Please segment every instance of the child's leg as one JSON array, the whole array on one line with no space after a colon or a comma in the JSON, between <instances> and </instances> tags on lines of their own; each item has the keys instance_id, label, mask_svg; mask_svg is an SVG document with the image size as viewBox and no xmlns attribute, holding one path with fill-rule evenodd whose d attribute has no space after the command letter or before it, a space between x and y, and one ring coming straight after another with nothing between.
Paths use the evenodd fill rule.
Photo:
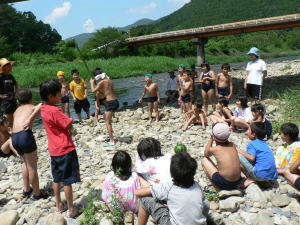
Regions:
<instances>
[{"instance_id":1,"label":"child's leg","mask_svg":"<svg viewBox=\"0 0 300 225\"><path fill-rule=\"evenodd\" d=\"M148 221L149 215L149 213L141 206L139 207L138 218L138 225L146 225Z\"/></svg>"},{"instance_id":2,"label":"child's leg","mask_svg":"<svg viewBox=\"0 0 300 225\"><path fill-rule=\"evenodd\" d=\"M205 114L208 115L208 98L207 91L206 93L203 89L202 91L202 96L203 100L204 110Z\"/></svg>"},{"instance_id":3,"label":"child's leg","mask_svg":"<svg viewBox=\"0 0 300 225\"><path fill-rule=\"evenodd\" d=\"M212 115L208 118L210 118L212 120L213 124L220 122L224 122L223 121L221 117L222 116L220 116L216 114Z\"/></svg>"},{"instance_id":4,"label":"child's leg","mask_svg":"<svg viewBox=\"0 0 300 225\"><path fill-rule=\"evenodd\" d=\"M98 102L98 100L96 100L95 103L95 119L97 123L98 121L98 116L100 112L100 106Z\"/></svg>"},{"instance_id":5,"label":"child's leg","mask_svg":"<svg viewBox=\"0 0 300 225\"><path fill-rule=\"evenodd\" d=\"M233 126L238 128L247 129L249 128L249 124L244 120L240 118L234 117L231 118L231 119Z\"/></svg>"},{"instance_id":6,"label":"child's leg","mask_svg":"<svg viewBox=\"0 0 300 225\"><path fill-rule=\"evenodd\" d=\"M281 172L282 171L278 171L279 173L284 175L286 179L291 186L295 187L295 183L296 181L300 176L296 174L292 174L289 169L285 169L285 170Z\"/></svg>"},{"instance_id":7,"label":"child's leg","mask_svg":"<svg viewBox=\"0 0 300 225\"><path fill-rule=\"evenodd\" d=\"M110 143L114 143L113 131L112 124L112 118L113 112L111 111L106 111L105 114L105 122L108 134L110 139Z\"/></svg>"},{"instance_id":8,"label":"child's leg","mask_svg":"<svg viewBox=\"0 0 300 225\"><path fill-rule=\"evenodd\" d=\"M38 158L37 156L37 152L36 150L30 153L25 153L23 157L25 162L26 169L28 174L29 183L31 184L33 191L34 195L36 196L40 196L41 192L40 191L39 185L39 181L37 169L37 162ZM26 178L27 180L27 177ZM26 182L27 184L27 181Z\"/></svg>"},{"instance_id":9,"label":"child's leg","mask_svg":"<svg viewBox=\"0 0 300 225\"><path fill-rule=\"evenodd\" d=\"M66 104L62 103L60 105L63 113L65 113L65 105Z\"/></svg>"},{"instance_id":10,"label":"child's leg","mask_svg":"<svg viewBox=\"0 0 300 225\"><path fill-rule=\"evenodd\" d=\"M214 173L218 172L218 170L215 164L208 158L204 157L201 162L201 163L203 170L206 174L211 181L212 179L212 177Z\"/></svg>"},{"instance_id":11,"label":"child's leg","mask_svg":"<svg viewBox=\"0 0 300 225\"><path fill-rule=\"evenodd\" d=\"M69 216L71 217L75 217L78 213L75 207L74 208L73 200L73 196L72 185L65 185L64 188L64 192L66 197L68 209L69 211Z\"/></svg>"},{"instance_id":12,"label":"child's leg","mask_svg":"<svg viewBox=\"0 0 300 225\"><path fill-rule=\"evenodd\" d=\"M71 118L70 109L70 105L68 101L66 104L65 102L65 108L66 114L67 114L69 118Z\"/></svg>"},{"instance_id":13,"label":"child's leg","mask_svg":"<svg viewBox=\"0 0 300 225\"><path fill-rule=\"evenodd\" d=\"M208 94L209 101L211 102L213 110L214 112L216 110L215 97L215 90L214 89L210 89L207 94Z\"/></svg>"},{"instance_id":14,"label":"child's leg","mask_svg":"<svg viewBox=\"0 0 300 225\"><path fill-rule=\"evenodd\" d=\"M158 102L156 102L158 101L154 102L154 108L156 116L156 122L159 122L159 113L158 106Z\"/></svg>"},{"instance_id":15,"label":"child's leg","mask_svg":"<svg viewBox=\"0 0 300 225\"><path fill-rule=\"evenodd\" d=\"M153 107L153 103L151 102L148 103L149 111L149 122L152 122L152 117Z\"/></svg>"},{"instance_id":16,"label":"child's leg","mask_svg":"<svg viewBox=\"0 0 300 225\"><path fill-rule=\"evenodd\" d=\"M25 192L29 192L31 188L30 186L29 177L29 173L27 168L26 165L24 158L22 157L24 161L22 164L22 169L23 185L23 191Z\"/></svg>"},{"instance_id":17,"label":"child's leg","mask_svg":"<svg viewBox=\"0 0 300 225\"><path fill-rule=\"evenodd\" d=\"M184 131L186 131L188 127L195 119L195 115L192 115L185 123L182 129Z\"/></svg>"},{"instance_id":18,"label":"child's leg","mask_svg":"<svg viewBox=\"0 0 300 225\"><path fill-rule=\"evenodd\" d=\"M53 182L53 188L55 197L56 207L56 211L58 212L62 212L63 210L63 203L61 202L60 187L60 183Z\"/></svg>"},{"instance_id":19,"label":"child's leg","mask_svg":"<svg viewBox=\"0 0 300 225\"><path fill-rule=\"evenodd\" d=\"M244 155L239 154L240 161L241 167L241 169L244 174L247 178L245 182L244 183L244 187L248 187L251 184L255 182L255 177L256 177L254 173L254 168L250 161L243 156Z\"/></svg>"}]
</instances>

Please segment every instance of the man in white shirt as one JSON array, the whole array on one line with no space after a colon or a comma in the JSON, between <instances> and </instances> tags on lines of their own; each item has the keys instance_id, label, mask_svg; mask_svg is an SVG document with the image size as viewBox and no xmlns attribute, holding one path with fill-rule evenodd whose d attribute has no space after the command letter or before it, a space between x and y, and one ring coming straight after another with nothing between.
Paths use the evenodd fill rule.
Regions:
<instances>
[{"instance_id":1,"label":"man in white shirt","mask_svg":"<svg viewBox=\"0 0 300 225\"><path fill-rule=\"evenodd\" d=\"M266 64L263 60L259 58L259 51L256 47L252 47L248 53L249 57L250 55L251 61L247 64L246 73L247 71L245 80L244 87L247 91L247 95L252 99L253 99L254 104L260 102L261 99L262 101L262 90L263 80L267 75L267 71Z\"/></svg>"},{"instance_id":2,"label":"man in white shirt","mask_svg":"<svg viewBox=\"0 0 300 225\"><path fill-rule=\"evenodd\" d=\"M178 97L178 93L176 79L175 73L174 71L170 71L168 72L170 77L167 84L167 89L166 93L165 93L168 98L167 97L167 102L173 101L178 99L179 95Z\"/></svg>"}]
</instances>

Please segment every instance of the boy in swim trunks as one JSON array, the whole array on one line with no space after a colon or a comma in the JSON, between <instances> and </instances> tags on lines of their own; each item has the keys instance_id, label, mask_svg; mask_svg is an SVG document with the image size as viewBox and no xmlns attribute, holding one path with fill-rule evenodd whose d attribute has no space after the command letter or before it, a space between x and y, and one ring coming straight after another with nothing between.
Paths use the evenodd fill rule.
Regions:
<instances>
[{"instance_id":1,"label":"boy in swim trunks","mask_svg":"<svg viewBox=\"0 0 300 225\"><path fill-rule=\"evenodd\" d=\"M100 113L100 109L101 105L105 106L106 104L106 98L102 90L100 90L95 93L95 119L97 123L98 121L98 117ZM94 85L96 85L105 77L101 76L106 74L101 70L102 69L98 68L97 67L93 73L94 79L95 81Z\"/></svg>"},{"instance_id":2,"label":"boy in swim trunks","mask_svg":"<svg viewBox=\"0 0 300 225\"><path fill-rule=\"evenodd\" d=\"M182 81L181 79L179 83L180 93L181 99L183 103L183 106L185 113L191 110L192 108L191 96L190 93L193 83L189 76L190 72L188 71L184 71L182 77ZM189 115L185 115L187 116L187 119L191 118L190 117Z\"/></svg>"},{"instance_id":3,"label":"boy in swim trunks","mask_svg":"<svg viewBox=\"0 0 300 225\"><path fill-rule=\"evenodd\" d=\"M224 98L219 98L218 101L217 107L219 110L219 112L214 112L213 115L210 116L211 121L212 119L213 124L220 122L224 122L228 124L229 125L231 124L231 120L230 119L233 115L232 111L228 108L229 103L228 99Z\"/></svg>"},{"instance_id":4,"label":"boy in swim trunks","mask_svg":"<svg viewBox=\"0 0 300 225\"><path fill-rule=\"evenodd\" d=\"M106 103L105 108L106 108L105 117L105 122L107 130L107 132L109 136L108 140L105 144L104 142L104 147L110 147L115 145L114 134L113 136L112 119L113 114L119 107L119 102L115 93L114 89L114 85L111 79L106 75L102 77L103 79L98 83L96 87L95 86L95 80L93 79L90 80L91 88L93 93L95 93L100 90L102 90L106 99Z\"/></svg>"},{"instance_id":5,"label":"boy in swim trunks","mask_svg":"<svg viewBox=\"0 0 300 225\"><path fill-rule=\"evenodd\" d=\"M62 71L58 71L57 74L58 79L62 86L61 93L62 96L61 101L61 108L64 113L70 117L71 117L70 112L69 98L70 94L69 89L69 85L68 81L65 80L65 73Z\"/></svg>"},{"instance_id":6,"label":"boy in swim trunks","mask_svg":"<svg viewBox=\"0 0 300 225\"><path fill-rule=\"evenodd\" d=\"M228 125L224 123L216 123L213 127L212 131L212 135L207 144L205 150L204 154L205 158L201 161L203 170L211 181L214 186L218 189L231 190L237 188L240 182L241 178L241 173L240 162L238 152L234 144L228 141L230 134L230 130ZM217 162L217 166L210 158L212 156L214 156ZM213 142L217 145L213 147Z\"/></svg>"},{"instance_id":7,"label":"boy in swim trunks","mask_svg":"<svg viewBox=\"0 0 300 225\"><path fill-rule=\"evenodd\" d=\"M22 168L23 178L23 197L29 197L33 191L33 199L36 200L47 198L47 196L40 191L39 185L39 181L37 169L37 163L38 159L37 152L37 147L35 139L30 125L28 130L24 130L24 125L31 117L31 121L33 121L32 115L36 115L38 111L39 112L41 105L35 106L32 103L33 100L31 91L27 89L19 89L17 92L17 99L20 105L14 113L14 119L12 131L12 145L16 150L23 160Z\"/></svg>"},{"instance_id":8,"label":"boy in swim trunks","mask_svg":"<svg viewBox=\"0 0 300 225\"><path fill-rule=\"evenodd\" d=\"M60 189L60 183L63 183L64 187L64 192L66 197L68 209L68 216L75 217L78 213L73 203L73 197L72 184L80 181L80 174L78 158L72 138L71 134L72 126L72 119L66 116L56 105L60 102L61 96L61 85L57 80L51 79L44 82L40 85L40 94L41 98L44 102L41 108L41 115L48 139L48 150L51 157L51 170L53 178L53 187L56 204L56 209L58 212L62 212L64 208L61 200Z\"/></svg>"},{"instance_id":9,"label":"boy in swim trunks","mask_svg":"<svg viewBox=\"0 0 300 225\"><path fill-rule=\"evenodd\" d=\"M222 72L223 73L218 74L216 78L216 96L219 98L225 98L229 99L232 97L233 93L233 85L232 78L229 74L230 70L230 65L227 63L226 63L221 66Z\"/></svg>"},{"instance_id":10,"label":"boy in swim trunks","mask_svg":"<svg viewBox=\"0 0 300 225\"><path fill-rule=\"evenodd\" d=\"M177 89L179 94L178 103L180 106L181 110L181 114L185 113L184 112L184 107L182 99L182 96L180 94L180 83L182 83L183 79L183 73L186 69L185 70L185 66L184 64L180 64L178 67L178 71L179 73L176 78Z\"/></svg>"},{"instance_id":11,"label":"boy in swim trunks","mask_svg":"<svg viewBox=\"0 0 300 225\"><path fill-rule=\"evenodd\" d=\"M73 77L73 81L71 81L70 86L70 92L73 98L74 102L74 108L79 120L79 122L83 122L82 121L81 113L82 109L86 112L87 118L88 120L90 117L90 111L89 113L90 104L87 98L87 89L86 84L84 80L80 78L79 73L79 72L77 69L73 69L71 73Z\"/></svg>"},{"instance_id":12,"label":"boy in swim trunks","mask_svg":"<svg viewBox=\"0 0 300 225\"><path fill-rule=\"evenodd\" d=\"M152 123L152 115L153 109L155 110L156 118L156 122L159 122L159 116L158 105L160 102L160 94L159 89L156 83L152 82L152 78L154 76L151 74L145 74L144 77L146 84L144 87L144 90L140 99L139 98L139 103L142 103L143 99L146 93L148 95L147 102L148 100L149 112L149 122Z\"/></svg>"}]
</instances>

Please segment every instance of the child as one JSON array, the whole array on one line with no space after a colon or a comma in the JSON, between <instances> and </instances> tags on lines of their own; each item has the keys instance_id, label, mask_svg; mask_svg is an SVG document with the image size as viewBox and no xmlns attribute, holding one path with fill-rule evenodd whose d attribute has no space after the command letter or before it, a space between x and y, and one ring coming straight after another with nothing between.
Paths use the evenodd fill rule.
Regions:
<instances>
[{"instance_id":1,"label":"child","mask_svg":"<svg viewBox=\"0 0 300 225\"><path fill-rule=\"evenodd\" d=\"M124 151L118 151L113 157L111 166L113 171L107 174L104 183L103 182L102 198L110 208L112 211L116 210L116 205L123 210L127 210L137 214L138 210L138 199L135 194L135 192L139 187L139 178L136 172L132 172L132 163L130 155ZM118 195L117 200L113 200L114 195Z\"/></svg>"},{"instance_id":2,"label":"child","mask_svg":"<svg viewBox=\"0 0 300 225\"><path fill-rule=\"evenodd\" d=\"M144 90L140 99L139 98L139 103L142 103L144 97L147 92L148 97L147 102L148 100L149 114L149 122L152 123L152 115L153 109L155 110L156 118L156 122L159 122L159 116L158 105L160 102L160 94L159 89L156 83L152 82L152 79L153 75L151 74L145 74L144 77L146 84L144 87Z\"/></svg>"},{"instance_id":3,"label":"child","mask_svg":"<svg viewBox=\"0 0 300 225\"><path fill-rule=\"evenodd\" d=\"M171 102L176 99L178 98L178 92L177 88L175 72L174 71L170 71L168 72L169 74L169 79L167 85L167 89L166 94L167 98L167 102Z\"/></svg>"},{"instance_id":4,"label":"child","mask_svg":"<svg viewBox=\"0 0 300 225\"><path fill-rule=\"evenodd\" d=\"M245 188L256 181L271 181L277 178L278 174L276 168L274 156L271 149L268 145L264 140L266 133L266 125L262 122L253 122L250 126L246 133L251 141L247 144L247 151L239 151L240 162L242 167L243 173L248 177L244 183Z\"/></svg>"},{"instance_id":5,"label":"child","mask_svg":"<svg viewBox=\"0 0 300 225\"><path fill-rule=\"evenodd\" d=\"M14 153L17 155L18 155L16 151L12 146L11 141L11 136L9 132L8 121L6 116L2 115L0 115L0 157L4 158L8 158L10 156Z\"/></svg>"},{"instance_id":6,"label":"child","mask_svg":"<svg viewBox=\"0 0 300 225\"><path fill-rule=\"evenodd\" d=\"M208 114L208 101L210 101L212 105L214 111L216 110L215 99L214 101L215 96L215 92L214 91L215 87L214 83L216 78L215 72L210 69L210 65L207 63L203 63L202 65L201 63L201 69L204 71L200 74L200 78L199 82L202 84L202 95L204 106L204 110L207 116Z\"/></svg>"},{"instance_id":7,"label":"child","mask_svg":"<svg viewBox=\"0 0 300 225\"><path fill-rule=\"evenodd\" d=\"M193 123L202 125L202 129L204 130L206 129L207 119L203 110L202 109L202 104L194 104L193 107L194 108L186 113L187 115L188 113L187 118L190 118L187 121L186 120L182 129L184 131L186 131L189 125Z\"/></svg>"},{"instance_id":8,"label":"child","mask_svg":"<svg viewBox=\"0 0 300 225\"><path fill-rule=\"evenodd\" d=\"M196 160L186 153L179 153L174 155L171 160L171 164L169 169L173 180L166 183L153 184L153 186L142 188L136 191L136 195L140 197L141 204L138 216L138 225L146 225L148 220L149 214L156 220L157 224L187 225L195 225L206 224L206 219L209 209L209 205L203 194L200 185L193 180L196 172L197 166ZM162 203L161 201L166 202L167 206Z\"/></svg>"},{"instance_id":9,"label":"child","mask_svg":"<svg viewBox=\"0 0 300 225\"><path fill-rule=\"evenodd\" d=\"M75 217L78 213L73 204L72 184L80 181L79 165L76 151L71 135L72 123L72 119L66 116L55 104L59 104L61 97L61 84L56 80L50 79L40 85L40 92L41 98L44 102L41 108L41 115L48 139L48 148L51 158L51 165L53 180L53 186L55 197L57 211L62 212L64 208L61 201L60 190L60 183L63 182L64 186L64 190L67 202L68 210L68 215L71 217Z\"/></svg>"},{"instance_id":10,"label":"child","mask_svg":"<svg viewBox=\"0 0 300 225\"><path fill-rule=\"evenodd\" d=\"M276 163L276 167L279 169L283 169L290 168L300 157L300 141L298 137L299 137L299 129L296 124L290 123L284 123L280 128L280 134L281 138L285 143L286 141L286 146L282 146L277 149L275 156Z\"/></svg>"},{"instance_id":11,"label":"child","mask_svg":"<svg viewBox=\"0 0 300 225\"><path fill-rule=\"evenodd\" d=\"M170 172L169 170L171 155L169 154L163 155L161 152L161 146L159 141L153 138L146 138L141 140L137 147L138 154L136 160L136 172L140 175L151 184L158 183L171 180Z\"/></svg>"},{"instance_id":12,"label":"child","mask_svg":"<svg viewBox=\"0 0 300 225\"><path fill-rule=\"evenodd\" d=\"M285 176L285 177L290 184L299 191L300 191L300 156L297 161L289 168L284 169L282 170L278 170L278 173Z\"/></svg>"},{"instance_id":13,"label":"child","mask_svg":"<svg viewBox=\"0 0 300 225\"><path fill-rule=\"evenodd\" d=\"M236 189L240 183L241 178L241 174L240 163L238 153L236 148L233 143L228 141L230 134L230 130L228 125L224 123L216 123L213 127L212 131L212 135L207 144L204 153L205 158L201 160L203 170L216 188L219 189L229 190ZM212 156L214 156L217 162L216 166L210 158ZM215 140L216 146L213 147L213 143Z\"/></svg>"},{"instance_id":14,"label":"child","mask_svg":"<svg viewBox=\"0 0 300 225\"><path fill-rule=\"evenodd\" d=\"M41 104L35 107L32 103L33 100L31 91L27 89L19 89L17 92L17 100L20 105L14 113L14 119L12 131L12 145L16 150L23 160L22 168L23 180L23 197L29 197L33 191L33 199L37 200L48 197L40 191L39 185L39 181L37 169L37 162L38 158L37 153L37 147L35 139L33 133L31 129L24 130L24 123L29 119L30 119L32 114L36 115L39 111L41 107ZM30 120L33 121L34 117Z\"/></svg>"},{"instance_id":15,"label":"child","mask_svg":"<svg viewBox=\"0 0 300 225\"><path fill-rule=\"evenodd\" d=\"M272 134L272 125L270 121L266 118L265 113L265 109L263 105L261 104L255 104L251 106L251 110L253 118L254 119L250 121L247 123L258 122L262 122L266 125L267 133L267 140L270 139L270 138Z\"/></svg>"},{"instance_id":16,"label":"child","mask_svg":"<svg viewBox=\"0 0 300 225\"><path fill-rule=\"evenodd\" d=\"M219 98L225 98L229 99L232 97L233 93L233 85L232 78L229 74L230 70L230 66L228 63L224 63L221 67L222 73L218 74L218 75L216 78L216 96Z\"/></svg>"},{"instance_id":17,"label":"child","mask_svg":"<svg viewBox=\"0 0 300 225\"><path fill-rule=\"evenodd\" d=\"M102 90L98 90L95 94L95 119L97 123L98 121L98 116L100 113L100 109L101 105L106 105L106 99L105 95ZM100 68L96 68L94 72L93 71L93 75L95 79L94 85L97 85L103 78L104 73L102 71Z\"/></svg>"},{"instance_id":18,"label":"child","mask_svg":"<svg viewBox=\"0 0 300 225\"><path fill-rule=\"evenodd\" d=\"M180 85L183 81L183 72L187 71L186 70L185 66L184 64L180 64L178 67L178 71L179 73L176 78L177 89L179 94L178 103L180 106L181 110L181 114L185 113L184 112L184 107L181 94L181 90Z\"/></svg>"},{"instance_id":19,"label":"child","mask_svg":"<svg viewBox=\"0 0 300 225\"><path fill-rule=\"evenodd\" d=\"M63 112L70 117L71 117L70 110L69 98L70 94L69 89L69 84L65 79L65 73L62 71L58 71L57 74L58 79L62 86L61 93L62 96L61 101L61 107Z\"/></svg>"},{"instance_id":20,"label":"child","mask_svg":"<svg viewBox=\"0 0 300 225\"><path fill-rule=\"evenodd\" d=\"M182 77L181 81L179 82L180 92L181 99L183 103L183 108L185 112L186 113L192 109L192 101L190 93L192 89L193 83L189 76L190 72L188 71L184 71ZM189 119L189 115L185 115L187 116L187 119Z\"/></svg>"},{"instance_id":21,"label":"child","mask_svg":"<svg viewBox=\"0 0 300 225\"><path fill-rule=\"evenodd\" d=\"M228 108L229 103L228 99L224 98L219 98L218 101L217 108L221 111L217 112L214 112L210 117L213 123L224 122L230 125L231 121L230 119L233 115L232 111Z\"/></svg>"},{"instance_id":22,"label":"child","mask_svg":"<svg viewBox=\"0 0 300 225\"><path fill-rule=\"evenodd\" d=\"M253 119L250 107L248 107L247 102L247 97L245 96L239 96L237 99L236 103L237 107L234 111L233 114L234 115L230 118L231 122L232 129L237 129L246 130L250 127L249 126L248 122L252 120Z\"/></svg>"},{"instance_id":23,"label":"child","mask_svg":"<svg viewBox=\"0 0 300 225\"><path fill-rule=\"evenodd\" d=\"M81 112L82 108L86 113L87 115L87 119L91 118L90 117L90 111L89 113L90 104L87 98L87 89L85 81L79 77L79 72L77 69L73 69L71 72L71 73L73 77L73 81L71 81L70 86L70 91L74 101L74 109L78 117L80 123L81 122L82 122Z\"/></svg>"}]
</instances>

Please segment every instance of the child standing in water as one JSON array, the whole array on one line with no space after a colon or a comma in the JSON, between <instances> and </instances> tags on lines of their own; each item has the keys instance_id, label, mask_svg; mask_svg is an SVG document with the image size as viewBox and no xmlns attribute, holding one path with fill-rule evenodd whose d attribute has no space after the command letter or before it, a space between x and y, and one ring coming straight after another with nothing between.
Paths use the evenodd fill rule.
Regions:
<instances>
[{"instance_id":1,"label":"child standing in water","mask_svg":"<svg viewBox=\"0 0 300 225\"><path fill-rule=\"evenodd\" d=\"M216 96L219 98L225 98L229 99L232 97L233 93L233 85L232 78L229 74L230 70L230 65L227 63L226 63L221 66L222 72L223 73L218 74L218 76L216 78Z\"/></svg>"},{"instance_id":2,"label":"child standing in water","mask_svg":"<svg viewBox=\"0 0 300 225\"><path fill-rule=\"evenodd\" d=\"M149 109L149 122L152 123L152 115L153 109L155 110L156 118L156 122L159 122L159 116L158 105L160 102L160 94L159 89L157 84L152 81L153 74L145 74L144 77L146 84L144 87L144 90L140 99L139 98L139 103L142 103L143 99L146 93L148 96L148 100L147 98Z\"/></svg>"},{"instance_id":3,"label":"child standing in water","mask_svg":"<svg viewBox=\"0 0 300 225\"><path fill-rule=\"evenodd\" d=\"M58 71L57 74L58 79L62 86L61 93L62 96L61 101L61 108L64 113L70 117L71 117L70 112L69 98L70 94L69 89L69 85L68 81L65 80L65 73L62 71Z\"/></svg>"}]
</instances>

